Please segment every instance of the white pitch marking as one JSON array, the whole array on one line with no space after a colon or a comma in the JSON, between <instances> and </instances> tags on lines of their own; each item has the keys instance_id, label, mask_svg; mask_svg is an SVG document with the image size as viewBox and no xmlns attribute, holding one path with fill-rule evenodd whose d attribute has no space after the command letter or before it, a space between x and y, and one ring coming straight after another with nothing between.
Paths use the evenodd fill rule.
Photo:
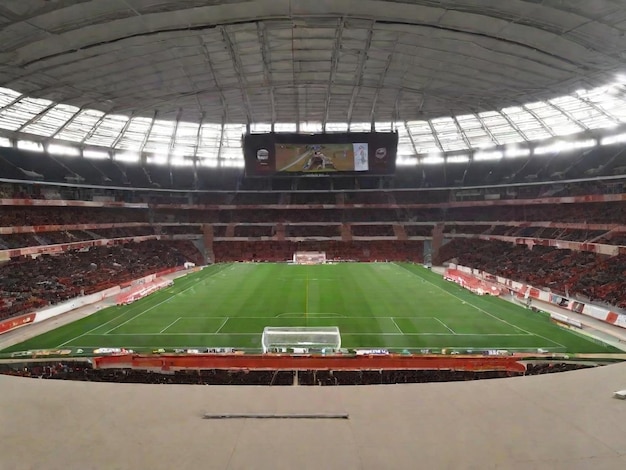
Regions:
<instances>
[{"instance_id":1,"label":"white pitch marking","mask_svg":"<svg viewBox=\"0 0 626 470\"><path fill-rule=\"evenodd\" d=\"M436 317L431 317L434 319L444 326L447 330L448 329L451 333L456 334L456 332L446 325L446 324Z\"/></svg>"},{"instance_id":2,"label":"white pitch marking","mask_svg":"<svg viewBox=\"0 0 626 470\"><path fill-rule=\"evenodd\" d=\"M216 331L214 334L219 334L219 333L224 326L227 322L229 319L229 317L226 317L223 322L220 326Z\"/></svg>"},{"instance_id":3,"label":"white pitch marking","mask_svg":"<svg viewBox=\"0 0 626 470\"><path fill-rule=\"evenodd\" d=\"M491 337L522 337L533 336L526 334L489 334L479 333L475 334L459 333L397 333L339 333L343 336L468 336ZM108 336L192 336L219 336L223 335L236 336L260 336L262 332L254 333L219 333L214 333L114 333L106 335ZM86 334L82 336L104 336L100 334ZM489 349L495 349L490 347Z\"/></svg>"},{"instance_id":4,"label":"white pitch marking","mask_svg":"<svg viewBox=\"0 0 626 470\"><path fill-rule=\"evenodd\" d=\"M438 289L455 298L469 305L485 314L510 326L529 335L533 335L541 338L554 344L562 348L567 349L565 346L544 336L534 333L528 331L496 316L477 306L470 302L466 302L461 298L454 294L444 289L425 278L416 273L409 271L416 276L424 280ZM393 263L397 266L407 271L407 269L395 263Z\"/></svg>"},{"instance_id":5,"label":"white pitch marking","mask_svg":"<svg viewBox=\"0 0 626 470\"><path fill-rule=\"evenodd\" d=\"M92 332L128 314L128 311L123 313L106 322L99 325L85 333L79 335L57 346L57 348L61 347L71 342L84 336L88 335ZM223 268L215 273L208 275L210 276L204 279L210 279L211 277L227 268ZM194 283L191 287L197 285L200 281ZM113 331L112 329L108 331ZM232 266L234 265L229 265Z\"/></svg>"},{"instance_id":6,"label":"white pitch marking","mask_svg":"<svg viewBox=\"0 0 626 470\"><path fill-rule=\"evenodd\" d=\"M400 333L404 334L404 333L401 329L397 324L394 318L392 316L391 319L393 323Z\"/></svg>"},{"instance_id":7,"label":"white pitch marking","mask_svg":"<svg viewBox=\"0 0 626 470\"><path fill-rule=\"evenodd\" d=\"M160 332L160 334L164 332L172 326L182 318L180 317L179 317L163 329Z\"/></svg>"}]
</instances>

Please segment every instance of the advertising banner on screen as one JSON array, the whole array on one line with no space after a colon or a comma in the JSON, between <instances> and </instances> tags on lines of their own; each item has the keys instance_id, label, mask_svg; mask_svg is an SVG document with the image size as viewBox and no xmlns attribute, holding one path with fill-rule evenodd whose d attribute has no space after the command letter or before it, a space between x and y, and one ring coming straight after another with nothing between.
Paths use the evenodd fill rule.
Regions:
<instances>
[{"instance_id":1,"label":"advertising banner on screen","mask_svg":"<svg viewBox=\"0 0 626 470\"><path fill-rule=\"evenodd\" d=\"M249 134L244 137L244 153L247 176L259 176L279 174L289 175L296 173L305 174L314 173L323 174L344 173L389 175L395 173L395 162L398 138L397 132L381 133L365 133L292 134L273 133L261 134Z\"/></svg>"}]
</instances>

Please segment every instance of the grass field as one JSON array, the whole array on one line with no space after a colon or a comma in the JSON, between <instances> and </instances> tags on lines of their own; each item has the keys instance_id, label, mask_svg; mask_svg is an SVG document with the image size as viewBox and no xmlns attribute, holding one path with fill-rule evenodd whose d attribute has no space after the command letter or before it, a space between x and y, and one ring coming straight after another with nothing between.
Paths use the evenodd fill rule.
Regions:
<instances>
[{"instance_id":1,"label":"grass field","mask_svg":"<svg viewBox=\"0 0 626 470\"><path fill-rule=\"evenodd\" d=\"M258 350L261 346L261 334L265 326L339 326L343 348L384 348L417 352L423 349L488 349L533 350L540 348L556 352L618 352L612 348L551 324L547 315L535 313L497 298L476 296L418 265L385 263L349 263L332 265L236 264L212 265L197 273L178 279L173 286L127 306L115 306L2 351L10 352L34 349L121 347L142 351L157 349L223 347Z\"/></svg>"}]
</instances>

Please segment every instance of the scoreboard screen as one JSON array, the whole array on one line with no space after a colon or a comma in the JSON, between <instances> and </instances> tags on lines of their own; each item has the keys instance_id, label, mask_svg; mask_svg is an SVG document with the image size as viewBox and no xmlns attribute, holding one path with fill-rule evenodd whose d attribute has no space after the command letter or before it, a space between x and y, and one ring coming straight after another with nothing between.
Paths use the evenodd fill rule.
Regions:
<instances>
[{"instance_id":1,"label":"scoreboard screen","mask_svg":"<svg viewBox=\"0 0 626 470\"><path fill-rule=\"evenodd\" d=\"M397 133L358 133L326 134L297 134L270 133L266 134L249 134L244 137L244 153L247 176L260 176L280 174L295 174L320 173L324 174L343 173L388 175L394 173L398 138Z\"/></svg>"}]
</instances>

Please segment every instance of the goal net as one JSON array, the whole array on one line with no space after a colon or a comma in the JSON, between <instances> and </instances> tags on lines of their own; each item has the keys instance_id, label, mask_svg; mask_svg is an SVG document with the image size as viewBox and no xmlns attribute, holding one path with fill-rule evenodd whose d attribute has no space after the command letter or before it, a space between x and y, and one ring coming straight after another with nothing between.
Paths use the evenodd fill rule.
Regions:
<instances>
[{"instance_id":1,"label":"goal net","mask_svg":"<svg viewBox=\"0 0 626 470\"><path fill-rule=\"evenodd\" d=\"M293 254L293 264L320 264L325 263L326 259L326 253L322 251L298 251Z\"/></svg>"},{"instance_id":2,"label":"goal net","mask_svg":"<svg viewBox=\"0 0 626 470\"><path fill-rule=\"evenodd\" d=\"M335 351L341 349L341 337L338 327L265 327L262 336L262 345L264 353L271 352L283 352L306 353L312 350L317 351Z\"/></svg>"}]
</instances>

